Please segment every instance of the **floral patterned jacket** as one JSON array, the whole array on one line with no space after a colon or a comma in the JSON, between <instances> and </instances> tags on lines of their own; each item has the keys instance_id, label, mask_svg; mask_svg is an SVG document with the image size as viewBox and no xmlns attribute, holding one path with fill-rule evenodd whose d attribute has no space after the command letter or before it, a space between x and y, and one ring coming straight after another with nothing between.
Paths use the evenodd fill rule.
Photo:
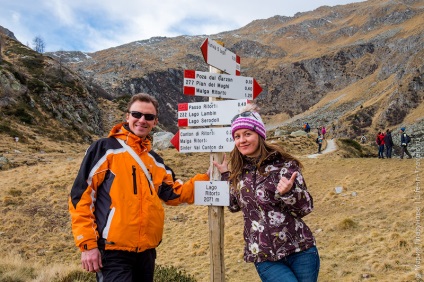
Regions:
<instances>
[{"instance_id":1,"label":"floral patterned jacket","mask_svg":"<svg viewBox=\"0 0 424 282\"><path fill-rule=\"evenodd\" d=\"M237 189L230 188L230 204L229 208L231 212L243 211L244 221L244 235L245 245L244 258L246 262L277 261L295 252L303 251L315 245L316 243L311 231L301 218L313 210L313 198L308 192L303 177L297 164L291 161L285 161L279 153L273 151L265 160L258 171L255 164L256 160L246 158L247 162L243 169L242 179L237 185ZM299 172L291 190L283 195L279 194L276 187L282 175L289 179L295 171ZM229 172L222 174L222 180L228 180Z\"/></svg>"}]
</instances>

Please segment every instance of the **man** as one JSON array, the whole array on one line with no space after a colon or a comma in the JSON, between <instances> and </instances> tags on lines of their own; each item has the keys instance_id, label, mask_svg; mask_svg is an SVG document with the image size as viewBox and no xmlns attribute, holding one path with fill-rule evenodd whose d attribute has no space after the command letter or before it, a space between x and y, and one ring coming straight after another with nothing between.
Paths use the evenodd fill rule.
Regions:
<instances>
[{"instance_id":1,"label":"man","mask_svg":"<svg viewBox=\"0 0 424 282\"><path fill-rule=\"evenodd\" d=\"M318 145L318 154L321 154L321 150L323 141L323 135L319 134L316 140L316 142Z\"/></svg>"},{"instance_id":2,"label":"man","mask_svg":"<svg viewBox=\"0 0 424 282\"><path fill-rule=\"evenodd\" d=\"M403 159L405 153L407 154L408 158L412 158L412 157L407 148L409 141L410 143L410 138L405 132L405 127L403 127L400 129L401 139L401 153L400 158Z\"/></svg>"},{"instance_id":3,"label":"man","mask_svg":"<svg viewBox=\"0 0 424 282\"><path fill-rule=\"evenodd\" d=\"M113 127L108 136L93 143L87 151L70 193L69 206L72 222L72 229L75 241L81 252L82 267L87 271L96 272L97 281L153 281L156 253L155 249L159 244L162 238L164 223L164 211L161 200L170 205L194 202L194 181L209 181L208 174L199 174L184 184L179 180L175 180L172 170L164 164L163 159L152 150L149 133L158 122L158 103L156 99L143 92L132 97L128 105L126 121Z\"/></svg>"},{"instance_id":4,"label":"man","mask_svg":"<svg viewBox=\"0 0 424 282\"><path fill-rule=\"evenodd\" d=\"M386 149L386 156L387 158L391 158L392 156L392 149L394 144L392 138L390 129L387 129L384 138L384 142Z\"/></svg>"}]
</instances>

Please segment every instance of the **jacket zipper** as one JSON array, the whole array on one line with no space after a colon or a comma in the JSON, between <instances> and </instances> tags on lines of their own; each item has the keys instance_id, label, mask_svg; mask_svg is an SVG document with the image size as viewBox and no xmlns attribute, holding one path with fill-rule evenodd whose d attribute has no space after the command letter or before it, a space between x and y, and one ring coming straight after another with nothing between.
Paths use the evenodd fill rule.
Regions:
<instances>
[{"instance_id":1,"label":"jacket zipper","mask_svg":"<svg viewBox=\"0 0 424 282\"><path fill-rule=\"evenodd\" d=\"M136 174L136 168L133 164L132 168L133 184L134 195L135 194L137 194L137 189Z\"/></svg>"}]
</instances>

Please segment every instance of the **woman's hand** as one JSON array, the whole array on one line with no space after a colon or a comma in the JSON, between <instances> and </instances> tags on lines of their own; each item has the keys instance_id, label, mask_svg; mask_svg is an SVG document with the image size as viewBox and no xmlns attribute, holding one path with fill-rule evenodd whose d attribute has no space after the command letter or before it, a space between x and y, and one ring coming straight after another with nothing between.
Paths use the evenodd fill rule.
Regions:
<instances>
[{"instance_id":1,"label":"woman's hand","mask_svg":"<svg viewBox=\"0 0 424 282\"><path fill-rule=\"evenodd\" d=\"M282 195L286 193L291 189L298 174L298 172L294 172L289 180L285 177L282 177L277 185L277 189L280 195Z\"/></svg>"},{"instance_id":2,"label":"woman's hand","mask_svg":"<svg viewBox=\"0 0 424 282\"><path fill-rule=\"evenodd\" d=\"M229 171L228 168L228 161L226 159L226 154L223 155L223 160L221 164L217 163L219 162L213 161L213 164L218 170L221 174L225 172Z\"/></svg>"}]
</instances>

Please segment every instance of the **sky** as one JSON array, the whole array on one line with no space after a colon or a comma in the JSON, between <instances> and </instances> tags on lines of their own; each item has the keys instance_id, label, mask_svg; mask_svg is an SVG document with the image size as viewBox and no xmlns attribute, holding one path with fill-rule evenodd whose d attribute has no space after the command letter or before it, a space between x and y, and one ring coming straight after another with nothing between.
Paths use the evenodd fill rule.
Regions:
<instances>
[{"instance_id":1,"label":"sky","mask_svg":"<svg viewBox=\"0 0 424 282\"><path fill-rule=\"evenodd\" d=\"M213 35L221 32L234 30L242 27L257 19L266 19L276 15L292 17L298 12L311 11L321 6L334 6L363 1L357 0L257 0L250 1L241 0L105 0L0 0L0 25L14 33L15 37L23 44L34 48L33 41L35 37L41 37L45 44L45 52L60 51L74 51L93 52L157 36L174 37L182 35Z\"/></svg>"}]
</instances>

